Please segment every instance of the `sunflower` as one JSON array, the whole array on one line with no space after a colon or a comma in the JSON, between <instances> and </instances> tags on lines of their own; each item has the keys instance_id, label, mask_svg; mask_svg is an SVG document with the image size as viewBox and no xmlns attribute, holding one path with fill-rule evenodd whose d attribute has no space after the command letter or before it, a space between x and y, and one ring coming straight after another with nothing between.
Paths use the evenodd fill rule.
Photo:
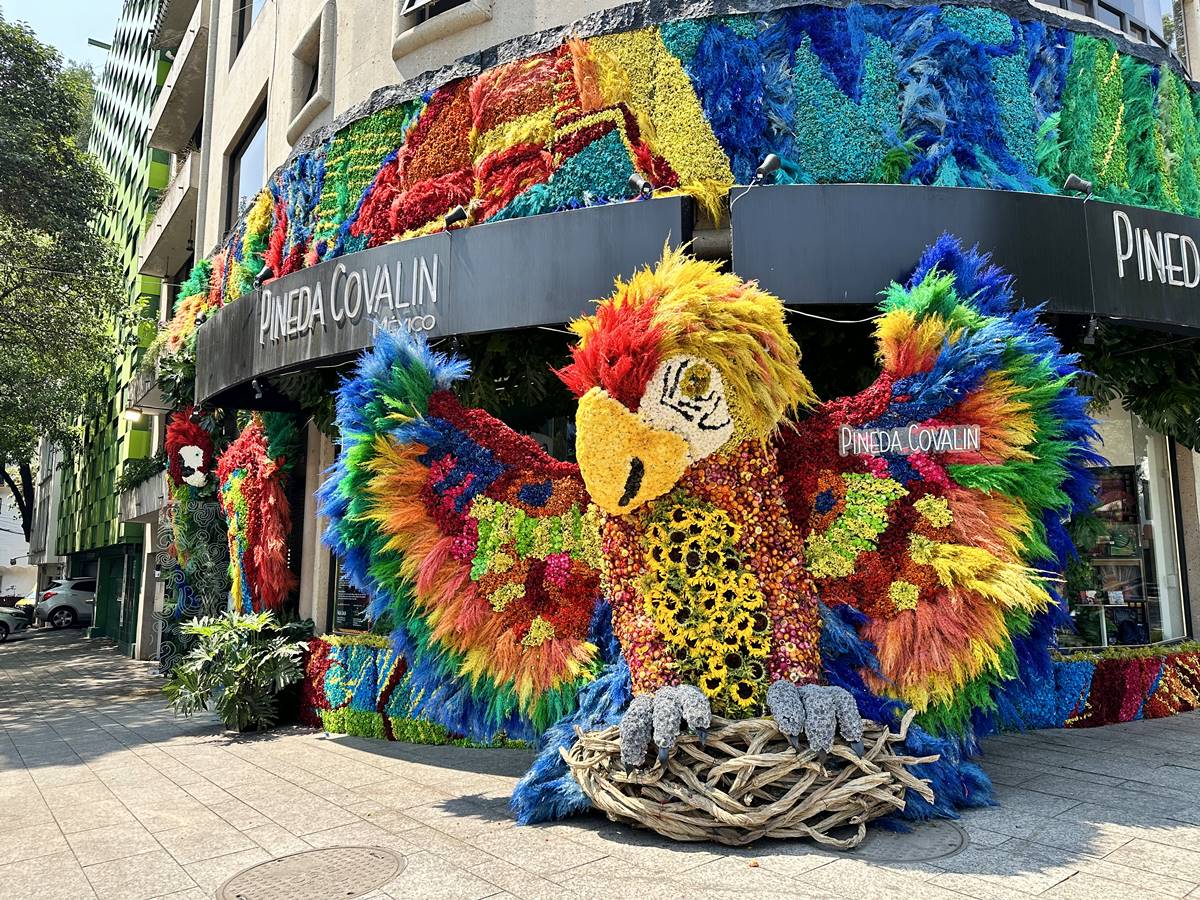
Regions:
<instances>
[{"instance_id":1,"label":"sunflower","mask_svg":"<svg viewBox=\"0 0 1200 900\"><path fill-rule=\"evenodd\" d=\"M745 642L746 651L752 658L764 658L768 656L770 651L770 640L767 634L752 634Z\"/></svg>"},{"instance_id":2,"label":"sunflower","mask_svg":"<svg viewBox=\"0 0 1200 900\"><path fill-rule=\"evenodd\" d=\"M709 673L702 676L700 680L700 688L710 699L715 698L721 694L725 686L725 679L723 675Z\"/></svg>"},{"instance_id":3,"label":"sunflower","mask_svg":"<svg viewBox=\"0 0 1200 900\"><path fill-rule=\"evenodd\" d=\"M739 707L743 709L747 709L754 705L756 699L757 689L753 683L744 679L740 679L729 685L729 695L733 702Z\"/></svg>"},{"instance_id":4,"label":"sunflower","mask_svg":"<svg viewBox=\"0 0 1200 900\"><path fill-rule=\"evenodd\" d=\"M733 620L731 624L734 631L740 640L745 641L749 639L754 632L754 618L749 612L742 612Z\"/></svg>"}]
</instances>

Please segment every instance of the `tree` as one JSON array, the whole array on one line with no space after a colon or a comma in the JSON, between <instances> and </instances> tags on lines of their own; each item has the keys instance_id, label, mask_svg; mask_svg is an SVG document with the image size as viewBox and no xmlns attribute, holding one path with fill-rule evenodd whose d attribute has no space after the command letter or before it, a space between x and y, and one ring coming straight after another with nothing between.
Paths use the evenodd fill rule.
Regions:
<instances>
[{"instance_id":1,"label":"tree","mask_svg":"<svg viewBox=\"0 0 1200 900\"><path fill-rule=\"evenodd\" d=\"M1113 325L1100 322L1089 344L1080 339L1077 349L1081 352L1083 368L1090 373L1084 385L1086 392L1102 403L1117 400L1151 429L1166 435L1200 453L1200 337L1180 335L1123 324Z\"/></svg>"},{"instance_id":2,"label":"tree","mask_svg":"<svg viewBox=\"0 0 1200 900\"><path fill-rule=\"evenodd\" d=\"M87 69L65 67L57 52L39 42L26 27L0 20L0 216L0 360L0 479L12 489L28 539L34 510L32 464L39 435L69 449L79 441L74 424L84 410L85 398L99 385L106 359L111 353L113 315L124 296L122 275L113 248L93 228L109 194L109 183L97 162L78 145L90 122L91 84Z\"/></svg>"}]
</instances>

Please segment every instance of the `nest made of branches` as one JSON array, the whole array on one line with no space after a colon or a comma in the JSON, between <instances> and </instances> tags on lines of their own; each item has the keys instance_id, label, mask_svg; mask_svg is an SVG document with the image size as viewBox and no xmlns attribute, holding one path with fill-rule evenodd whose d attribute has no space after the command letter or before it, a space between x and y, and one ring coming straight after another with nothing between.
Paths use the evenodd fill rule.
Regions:
<instances>
[{"instance_id":1,"label":"nest made of branches","mask_svg":"<svg viewBox=\"0 0 1200 900\"><path fill-rule=\"evenodd\" d=\"M812 748L793 749L770 717L732 721L714 716L704 748L693 734L680 736L664 767L656 761L650 768L626 771L620 760L619 729L616 725L594 733L576 730L577 742L562 754L587 797L612 820L638 825L679 841L711 841L739 847L763 838L807 838L842 849L854 848L865 838L868 821L904 809L906 790L912 790L932 803L934 794L928 782L913 775L906 767L938 759L897 755L890 745L903 741L914 714L910 709L896 733L874 722L864 722L864 752L861 757L839 738L824 760Z\"/></svg>"}]
</instances>

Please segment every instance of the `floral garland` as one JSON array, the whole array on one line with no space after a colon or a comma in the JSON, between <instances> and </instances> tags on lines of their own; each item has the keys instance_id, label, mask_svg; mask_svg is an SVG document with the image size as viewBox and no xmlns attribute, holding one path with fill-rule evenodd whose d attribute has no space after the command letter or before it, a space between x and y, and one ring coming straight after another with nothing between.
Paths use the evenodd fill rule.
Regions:
<instances>
[{"instance_id":1,"label":"floral garland","mask_svg":"<svg viewBox=\"0 0 1200 900\"><path fill-rule=\"evenodd\" d=\"M266 609L280 610L299 582L288 565L288 539L291 529L291 515L285 491L287 477L299 448L299 438L293 418L288 414L255 413L246 427L220 458L217 471L221 504L228 522L230 592L229 597L232 608L245 612L256 612Z\"/></svg>"}]
</instances>

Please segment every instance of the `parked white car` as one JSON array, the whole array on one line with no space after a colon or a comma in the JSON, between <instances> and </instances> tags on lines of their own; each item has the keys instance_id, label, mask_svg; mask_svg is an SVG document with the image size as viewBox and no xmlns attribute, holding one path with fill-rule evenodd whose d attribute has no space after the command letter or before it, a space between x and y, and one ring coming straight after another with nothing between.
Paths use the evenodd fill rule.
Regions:
<instances>
[{"instance_id":1,"label":"parked white car","mask_svg":"<svg viewBox=\"0 0 1200 900\"><path fill-rule=\"evenodd\" d=\"M51 582L35 609L35 616L38 621L59 629L77 624L89 624L93 621L95 602L96 580L93 576L80 578L62 579Z\"/></svg>"},{"instance_id":2,"label":"parked white car","mask_svg":"<svg viewBox=\"0 0 1200 900\"><path fill-rule=\"evenodd\" d=\"M26 630L30 623L30 619L24 610L14 607L0 607L0 643L4 642L12 635L20 634Z\"/></svg>"}]
</instances>

